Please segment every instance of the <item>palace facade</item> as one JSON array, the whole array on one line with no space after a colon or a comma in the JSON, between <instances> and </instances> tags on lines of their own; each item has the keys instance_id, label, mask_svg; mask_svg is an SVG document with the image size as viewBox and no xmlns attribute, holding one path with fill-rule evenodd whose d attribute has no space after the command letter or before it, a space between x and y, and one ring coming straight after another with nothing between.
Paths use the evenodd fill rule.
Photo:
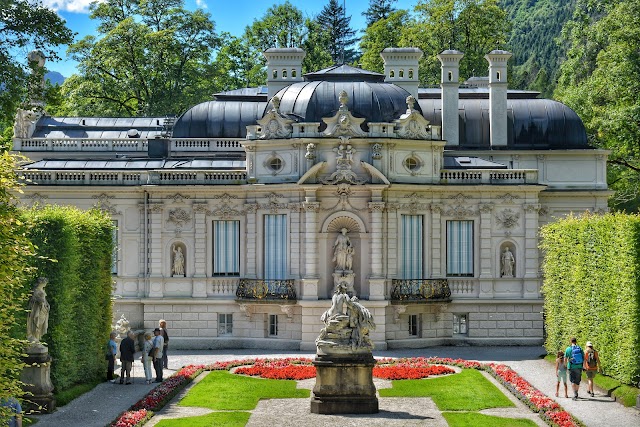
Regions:
<instances>
[{"instance_id":1,"label":"palace facade","mask_svg":"<svg viewBox=\"0 0 640 427\"><path fill-rule=\"evenodd\" d=\"M160 318L167 319L173 348L266 348L288 350L313 350L322 325L320 318L340 282L372 312L377 328L369 334L377 349L418 347L447 344L540 344L544 340L538 227L570 213L607 211L606 152L589 146L582 121L567 106L532 92L507 90L507 52L497 50L487 54L489 76L460 83L457 73L462 52L444 51L438 56L443 68L440 88L418 87L418 61L423 52L414 48L384 49L385 73L380 74L342 65L302 75L302 49L272 49L266 50L268 85L219 93L214 100L196 105L175 120L166 117L142 118L52 117L21 111L17 117L14 149L32 159L21 171L29 180L21 199L25 205L70 204L85 209L96 207L109 213L117 227L114 236L115 317L125 316L133 327L154 328Z\"/></svg>"}]
</instances>

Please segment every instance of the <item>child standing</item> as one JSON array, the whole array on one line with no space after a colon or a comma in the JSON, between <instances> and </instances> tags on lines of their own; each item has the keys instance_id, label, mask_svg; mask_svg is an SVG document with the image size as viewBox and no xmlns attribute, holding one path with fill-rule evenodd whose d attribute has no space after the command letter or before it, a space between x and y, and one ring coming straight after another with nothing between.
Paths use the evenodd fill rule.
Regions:
<instances>
[{"instance_id":1,"label":"child standing","mask_svg":"<svg viewBox=\"0 0 640 427\"><path fill-rule=\"evenodd\" d=\"M145 338L144 347L142 353L142 361L146 380L146 384L150 384L153 378L152 373L152 356L149 355L153 347L152 337L151 333L145 333L144 338Z\"/></svg>"},{"instance_id":2,"label":"child standing","mask_svg":"<svg viewBox=\"0 0 640 427\"><path fill-rule=\"evenodd\" d=\"M559 388L561 382L564 384L565 398L568 398L567 381L567 369L564 357L564 353L562 351L558 351L557 354L555 366L555 370L557 378L556 391L555 396L558 397L559 395Z\"/></svg>"}]
</instances>

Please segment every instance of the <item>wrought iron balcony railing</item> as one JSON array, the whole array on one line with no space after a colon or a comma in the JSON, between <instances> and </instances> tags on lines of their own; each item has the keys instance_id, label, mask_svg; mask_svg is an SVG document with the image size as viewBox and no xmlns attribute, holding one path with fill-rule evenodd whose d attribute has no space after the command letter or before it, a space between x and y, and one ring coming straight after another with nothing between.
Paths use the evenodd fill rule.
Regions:
<instances>
[{"instance_id":1,"label":"wrought iron balcony railing","mask_svg":"<svg viewBox=\"0 0 640 427\"><path fill-rule=\"evenodd\" d=\"M392 279L391 301L445 301L450 300L451 295L451 291L448 285L447 279Z\"/></svg>"},{"instance_id":2,"label":"wrought iron balcony railing","mask_svg":"<svg viewBox=\"0 0 640 427\"><path fill-rule=\"evenodd\" d=\"M236 293L236 298L240 300L296 300L297 298L293 280L273 280L251 279L240 279Z\"/></svg>"}]
</instances>

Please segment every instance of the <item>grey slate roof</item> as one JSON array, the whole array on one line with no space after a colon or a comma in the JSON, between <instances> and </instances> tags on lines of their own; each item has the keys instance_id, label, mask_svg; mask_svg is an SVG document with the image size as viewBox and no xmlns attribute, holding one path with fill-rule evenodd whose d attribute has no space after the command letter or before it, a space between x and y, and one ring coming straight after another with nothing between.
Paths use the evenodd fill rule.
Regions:
<instances>
[{"instance_id":1,"label":"grey slate roof","mask_svg":"<svg viewBox=\"0 0 640 427\"><path fill-rule=\"evenodd\" d=\"M86 118L78 117L57 117L43 116L38 122L33 137L36 138L84 138L95 139L128 138L134 139L129 136L129 131L136 130L131 134L137 134L136 138L153 138L161 133L164 117L122 118L102 118L90 117Z\"/></svg>"}]
</instances>

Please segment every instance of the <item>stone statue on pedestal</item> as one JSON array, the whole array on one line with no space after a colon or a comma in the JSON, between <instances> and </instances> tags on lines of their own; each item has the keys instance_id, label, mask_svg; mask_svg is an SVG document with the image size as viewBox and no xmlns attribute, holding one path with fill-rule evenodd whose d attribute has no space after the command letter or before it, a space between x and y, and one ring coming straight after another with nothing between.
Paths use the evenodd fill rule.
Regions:
<instances>
[{"instance_id":1,"label":"stone statue on pedestal","mask_svg":"<svg viewBox=\"0 0 640 427\"><path fill-rule=\"evenodd\" d=\"M44 277L39 277L34 287L33 293L29 302L29 312L27 324L27 338L30 343L39 343L42 337L48 331L48 321L50 309L50 306L46 299L46 293L44 289L49 280Z\"/></svg>"},{"instance_id":2,"label":"stone statue on pedestal","mask_svg":"<svg viewBox=\"0 0 640 427\"><path fill-rule=\"evenodd\" d=\"M333 246L334 254L332 261L336 263L335 271L339 271L350 270L348 267L347 269L348 259L352 259L350 264L352 264L353 254L354 249L353 248L350 239L347 235L348 231L346 228L342 228L340 233L336 239Z\"/></svg>"},{"instance_id":3,"label":"stone statue on pedestal","mask_svg":"<svg viewBox=\"0 0 640 427\"><path fill-rule=\"evenodd\" d=\"M510 278L514 277L513 271L515 263L515 259L513 255L508 246L506 246L501 256L501 277L505 277Z\"/></svg>"}]
</instances>

